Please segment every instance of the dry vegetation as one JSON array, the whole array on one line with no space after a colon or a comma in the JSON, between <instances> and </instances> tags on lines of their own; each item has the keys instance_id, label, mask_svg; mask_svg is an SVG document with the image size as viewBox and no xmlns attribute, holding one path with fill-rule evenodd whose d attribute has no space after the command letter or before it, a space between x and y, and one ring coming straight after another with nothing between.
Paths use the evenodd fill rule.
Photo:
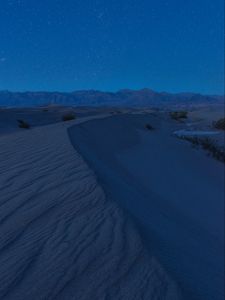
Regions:
<instances>
[{"instance_id":1,"label":"dry vegetation","mask_svg":"<svg viewBox=\"0 0 225 300\"><path fill-rule=\"evenodd\" d=\"M225 118L222 118L217 121L213 123L213 126L217 129L221 130L225 130Z\"/></svg>"},{"instance_id":2,"label":"dry vegetation","mask_svg":"<svg viewBox=\"0 0 225 300\"><path fill-rule=\"evenodd\" d=\"M17 120L19 128L28 129L30 128L30 124L23 120Z\"/></svg>"},{"instance_id":3,"label":"dry vegetation","mask_svg":"<svg viewBox=\"0 0 225 300\"><path fill-rule=\"evenodd\" d=\"M175 120L180 121L178 120L186 119L188 115L188 112L186 111L172 111L174 112L170 112L170 117Z\"/></svg>"},{"instance_id":4,"label":"dry vegetation","mask_svg":"<svg viewBox=\"0 0 225 300\"><path fill-rule=\"evenodd\" d=\"M147 130L154 130L155 129L152 125L148 124L146 124L145 127Z\"/></svg>"},{"instance_id":5,"label":"dry vegetation","mask_svg":"<svg viewBox=\"0 0 225 300\"><path fill-rule=\"evenodd\" d=\"M62 121L67 121L74 120L76 118L74 113L67 113L62 116Z\"/></svg>"},{"instance_id":6,"label":"dry vegetation","mask_svg":"<svg viewBox=\"0 0 225 300\"><path fill-rule=\"evenodd\" d=\"M214 158L224 163L225 163L225 149L222 147L218 145L216 141L207 137L206 138L194 137L187 136L183 136L182 139L186 140L192 143L194 146L199 147L200 147L205 150Z\"/></svg>"}]
</instances>

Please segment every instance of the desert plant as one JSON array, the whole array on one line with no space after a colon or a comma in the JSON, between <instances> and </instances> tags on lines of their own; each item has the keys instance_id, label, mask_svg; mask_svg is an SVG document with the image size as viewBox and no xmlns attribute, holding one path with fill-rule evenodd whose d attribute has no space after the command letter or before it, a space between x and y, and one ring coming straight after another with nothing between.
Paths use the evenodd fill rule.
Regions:
<instances>
[{"instance_id":1,"label":"desert plant","mask_svg":"<svg viewBox=\"0 0 225 300\"><path fill-rule=\"evenodd\" d=\"M223 148L218 146L216 142L216 141L213 140L209 138L203 138L205 139L201 139L200 143L203 149L207 150L213 157L220 161L225 162L225 152Z\"/></svg>"},{"instance_id":2,"label":"desert plant","mask_svg":"<svg viewBox=\"0 0 225 300\"><path fill-rule=\"evenodd\" d=\"M150 124L146 124L145 127L147 130L154 130L154 127L151 125Z\"/></svg>"},{"instance_id":3,"label":"desert plant","mask_svg":"<svg viewBox=\"0 0 225 300\"><path fill-rule=\"evenodd\" d=\"M75 115L72 113L67 113L63 115L62 118L63 121L67 121L74 120L75 119Z\"/></svg>"},{"instance_id":4,"label":"desert plant","mask_svg":"<svg viewBox=\"0 0 225 300\"><path fill-rule=\"evenodd\" d=\"M177 120L186 119L188 114L188 112L186 111L172 111L174 112L170 112L170 117L175 120Z\"/></svg>"},{"instance_id":5,"label":"desert plant","mask_svg":"<svg viewBox=\"0 0 225 300\"><path fill-rule=\"evenodd\" d=\"M17 120L19 128L28 129L30 128L30 124L23 120Z\"/></svg>"},{"instance_id":6,"label":"desert plant","mask_svg":"<svg viewBox=\"0 0 225 300\"><path fill-rule=\"evenodd\" d=\"M195 146L198 146L205 150L210 154L216 159L224 163L225 163L225 152L224 148L219 146L215 140L211 139L208 137L204 138L187 136L182 136L181 138L190 142Z\"/></svg>"},{"instance_id":7,"label":"desert plant","mask_svg":"<svg viewBox=\"0 0 225 300\"><path fill-rule=\"evenodd\" d=\"M221 130L225 130L225 118L222 118L213 123L213 126L217 129Z\"/></svg>"}]
</instances>

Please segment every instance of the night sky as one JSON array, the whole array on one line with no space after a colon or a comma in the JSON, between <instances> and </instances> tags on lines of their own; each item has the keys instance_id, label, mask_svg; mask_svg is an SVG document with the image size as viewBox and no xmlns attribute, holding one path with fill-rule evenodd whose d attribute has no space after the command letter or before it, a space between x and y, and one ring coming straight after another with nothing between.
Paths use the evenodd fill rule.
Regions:
<instances>
[{"instance_id":1,"label":"night sky","mask_svg":"<svg viewBox=\"0 0 225 300\"><path fill-rule=\"evenodd\" d=\"M97 89L105 91L113 91L125 88L137 89L147 87L155 90L172 92L189 91L213 94L223 93L224 54L224 13L223 0L113 0L0 0L0 89L16 91L33 90L46 90L71 91L81 89Z\"/></svg>"}]
</instances>

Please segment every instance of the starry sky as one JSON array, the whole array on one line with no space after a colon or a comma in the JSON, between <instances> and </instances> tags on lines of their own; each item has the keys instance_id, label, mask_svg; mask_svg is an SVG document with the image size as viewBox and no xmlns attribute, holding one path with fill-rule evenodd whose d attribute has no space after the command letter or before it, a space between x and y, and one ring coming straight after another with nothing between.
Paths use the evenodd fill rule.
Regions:
<instances>
[{"instance_id":1,"label":"starry sky","mask_svg":"<svg viewBox=\"0 0 225 300\"><path fill-rule=\"evenodd\" d=\"M0 0L0 90L23 91L27 90L70 91L85 89L97 89L105 91L114 91L124 88L137 89L146 87L159 91L175 92L188 91L212 94L224 94L224 5L223 0Z\"/></svg>"}]
</instances>

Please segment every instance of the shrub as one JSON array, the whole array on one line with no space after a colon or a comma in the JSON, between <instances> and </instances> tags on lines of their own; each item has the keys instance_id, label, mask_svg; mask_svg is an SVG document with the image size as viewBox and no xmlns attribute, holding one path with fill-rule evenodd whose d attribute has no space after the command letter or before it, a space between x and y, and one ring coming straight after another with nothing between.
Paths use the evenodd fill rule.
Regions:
<instances>
[{"instance_id":1,"label":"shrub","mask_svg":"<svg viewBox=\"0 0 225 300\"><path fill-rule=\"evenodd\" d=\"M199 146L203 148L202 149L206 150L210 154L216 159L224 163L225 163L225 152L224 148L219 146L216 142L216 141L207 137L206 138L194 137L186 136L184 136L181 138L190 142L195 146Z\"/></svg>"},{"instance_id":2,"label":"shrub","mask_svg":"<svg viewBox=\"0 0 225 300\"><path fill-rule=\"evenodd\" d=\"M221 130L225 130L225 118L222 118L217 121L213 123L214 127L217 129Z\"/></svg>"},{"instance_id":3,"label":"shrub","mask_svg":"<svg viewBox=\"0 0 225 300\"><path fill-rule=\"evenodd\" d=\"M75 119L75 115L72 113L68 113L64 115L63 114L62 119L63 121L67 121L74 120Z\"/></svg>"},{"instance_id":4,"label":"shrub","mask_svg":"<svg viewBox=\"0 0 225 300\"><path fill-rule=\"evenodd\" d=\"M154 127L151 125L150 124L146 124L145 127L147 130L154 130Z\"/></svg>"},{"instance_id":5,"label":"shrub","mask_svg":"<svg viewBox=\"0 0 225 300\"><path fill-rule=\"evenodd\" d=\"M188 112L186 111L173 111L175 112L170 112L170 114L171 118L177 120L186 119L188 114Z\"/></svg>"},{"instance_id":6,"label":"shrub","mask_svg":"<svg viewBox=\"0 0 225 300\"><path fill-rule=\"evenodd\" d=\"M28 129L30 128L30 124L28 123L23 120L17 120L19 128Z\"/></svg>"}]
</instances>

